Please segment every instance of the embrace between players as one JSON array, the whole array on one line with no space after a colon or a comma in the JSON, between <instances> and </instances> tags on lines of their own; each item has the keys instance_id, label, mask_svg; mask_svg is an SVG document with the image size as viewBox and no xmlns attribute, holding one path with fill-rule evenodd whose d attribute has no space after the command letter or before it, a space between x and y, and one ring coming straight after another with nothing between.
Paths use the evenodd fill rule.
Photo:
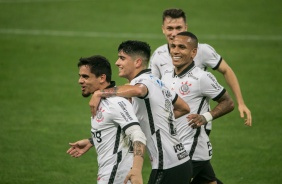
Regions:
<instances>
[{"instance_id":1,"label":"embrace between players","mask_svg":"<svg viewBox=\"0 0 282 184\"><path fill-rule=\"evenodd\" d=\"M244 102L236 76L230 67L212 47L206 44L199 44L196 36L192 33L187 31L186 18L185 13L180 9L168 9L163 12L163 21L162 30L167 39L168 43L160 47L151 55L151 48L146 42L131 40L122 42L118 48L118 58L115 64L119 70L119 76L127 79L130 85L117 86L111 79L112 70L109 62L105 57L98 55L80 59L78 64L79 72L79 82L84 98L92 95L89 104L91 108L91 138L71 143L67 153L74 157L79 157L88 151L91 147L95 146L98 158L98 165L97 184L115 183L119 184L124 183L143 184L142 171L145 149L149 155L152 168L148 183L152 184L223 183L216 176L210 161L212 157L212 145L209 139L209 134L211 130L211 121L228 113L234 109L234 103L225 88L219 84L213 75L205 70L209 67L220 72L224 75L236 98L241 117L247 116L244 123L251 127L251 113ZM209 103L210 99L217 102L216 106L211 110Z\"/></svg>"}]
</instances>

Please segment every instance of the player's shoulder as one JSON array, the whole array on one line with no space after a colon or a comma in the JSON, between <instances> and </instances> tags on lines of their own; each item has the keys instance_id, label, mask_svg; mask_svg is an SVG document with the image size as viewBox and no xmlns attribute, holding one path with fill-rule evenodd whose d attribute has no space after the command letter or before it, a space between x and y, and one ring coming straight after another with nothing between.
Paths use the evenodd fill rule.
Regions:
<instances>
[{"instance_id":1,"label":"player's shoulder","mask_svg":"<svg viewBox=\"0 0 282 184\"><path fill-rule=\"evenodd\" d=\"M115 97L109 97L104 99L104 100L105 105L112 106L110 107L116 106L122 104L126 104L130 103L126 98L117 96L113 96Z\"/></svg>"},{"instance_id":2,"label":"player's shoulder","mask_svg":"<svg viewBox=\"0 0 282 184\"><path fill-rule=\"evenodd\" d=\"M191 73L198 78L200 78L207 75L208 72L201 69L200 67L196 66L195 67L192 71Z\"/></svg>"},{"instance_id":3,"label":"player's shoulder","mask_svg":"<svg viewBox=\"0 0 282 184\"><path fill-rule=\"evenodd\" d=\"M210 72L209 71L205 71L197 67L197 71L198 69L197 74L199 75L197 75L200 79L202 81L207 81L209 80L216 81L216 77Z\"/></svg>"},{"instance_id":4,"label":"player's shoulder","mask_svg":"<svg viewBox=\"0 0 282 184\"><path fill-rule=\"evenodd\" d=\"M168 54L169 52L168 48L168 44L165 44L160 46L153 52L152 57L159 56L164 54Z\"/></svg>"},{"instance_id":5,"label":"player's shoulder","mask_svg":"<svg viewBox=\"0 0 282 184\"><path fill-rule=\"evenodd\" d=\"M215 52L214 46L213 48L211 45L210 45L206 43L199 43L198 46L198 52Z\"/></svg>"}]
</instances>

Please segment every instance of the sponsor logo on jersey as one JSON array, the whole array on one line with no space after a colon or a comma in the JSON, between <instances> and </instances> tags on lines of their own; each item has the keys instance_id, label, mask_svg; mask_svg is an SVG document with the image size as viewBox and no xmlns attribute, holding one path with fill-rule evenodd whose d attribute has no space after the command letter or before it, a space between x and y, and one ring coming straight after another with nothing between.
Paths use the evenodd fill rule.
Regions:
<instances>
[{"instance_id":1,"label":"sponsor logo on jersey","mask_svg":"<svg viewBox=\"0 0 282 184\"><path fill-rule=\"evenodd\" d=\"M160 87L163 87L164 85L164 84L161 80L156 77L155 77L152 75L150 75L150 77L154 82L156 84Z\"/></svg>"},{"instance_id":2,"label":"sponsor logo on jersey","mask_svg":"<svg viewBox=\"0 0 282 184\"><path fill-rule=\"evenodd\" d=\"M160 54L168 52L166 51L159 51L157 52L160 56Z\"/></svg>"},{"instance_id":3,"label":"sponsor logo on jersey","mask_svg":"<svg viewBox=\"0 0 282 184\"><path fill-rule=\"evenodd\" d=\"M105 110L102 109L102 107L100 107L97 112L96 117L96 121L99 123L103 121L104 120L103 113Z\"/></svg>"},{"instance_id":4,"label":"sponsor logo on jersey","mask_svg":"<svg viewBox=\"0 0 282 184\"><path fill-rule=\"evenodd\" d=\"M171 69L173 70L166 70L164 71L164 75L167 73L171 73L175 70Z\"/></svg>"},{"instance_id":5,"label":"sponsor logo on jersey","mask_svg":"<svg viewBox=\"0 0 282 184\"><path fill-rule=\"evenodd\" d=\"M166 99L165 100L165 109L168 113L171 109L171 104L170 100Z\"/></svg>"},{"instance_id":6,"label":"sponsor logo on jersey","mask_svg":"<svg viewBox=\"0 0 282 184\"><path fill-rule=\"evenodd\" d=\"M180 94L182 95L186 95L190 93L189 86L193 85L191 84L187 81L181 83L181 87L179 89Z\"/></svg>"},{"instance_id":7,"label":"sponsor logo on jersey","mask_svg":"<svg viewBox=\"0 0 282 184\"><path fill-rule=\"evenodd\" d=\"M127 121L132 121L133 119L129 113L126 108L126 104L122 101L118 102L119 105L124 112L125 113L121 113L121 114L126 121L129 122Z\"/></svg>"},{"instance_id":8,"label":"sponsor logo on jersey","mask_svg":"<svg viewBox=\"0 0 282 184\"><path fill-rule=\"evenodd\" d=\"M174 148L175 153L178 153L177 156L179 160L183 160L182 159L187 157L189 155L187 151L185 149L182 143L180 143L178 144L173 146Z\"/></svg>"},{"instance_id":9,"label":"sponsor logo on jersey","mask_svg":"<svg viewBox=\"0 0 282 184\"><path fill-rule=\"evenodd\" d=\"M173 146L175 153L180 152L178 151L183 151L184 149L184 147L182 143L180 143L178 144Z\"/></svg>"},{"instance_id":10,"label":"sponsor logo on jersey","mask_svg":"<svg viewBox=\"0 0 282 184\"><path fill-rule=\"evenodd\" d=\"M198 78L194 76L192 72L189 72L188 75L188 77L190 77L196 80L198 80Z\"/></svg>"},{"instance_id":11,"label":"sponsor logo on jersey","mask_svg":"<svg viewBox=\"0 0 282 184\"><path fill-rule=\"evenodd\" d=\"M178 154L177 155L178 159L181 160L187 157L188 156L188 152L186 150Z\"/></svg>"},{"instance_id":12,"label":"sponsor logo on jersey","mask_svg":"<svg viewBox=\"0 0 282 184\"><path fill-rule=\"evenodd\" d=\"M165 98L171 98L172 96L169 90L165 89L163 89L162 92Z\"/></svg>"},{"instance_id":13,"label":"sponsor logo on jersey","mask_svg":"<svg viewBox=\"0 0 282 184\"><path fill-rule=\"evenodd\" d=\"M215 89L220 90L221 88L221 87L215 78L212 74L208 73L207 76L211 79L213 83L211 84Z\"/></svg>"},{"instance_id":14,"label":"sponsor logo on jersey","mask_svg":"<svg viewBox=\"0 0 282 184\"><path fill-rule=\"evenodd\" d=\"M212 145L210 141L208 141L207 144L207 146L209 150L209 156L212 156Z\"/></svg>"}]
</instances>

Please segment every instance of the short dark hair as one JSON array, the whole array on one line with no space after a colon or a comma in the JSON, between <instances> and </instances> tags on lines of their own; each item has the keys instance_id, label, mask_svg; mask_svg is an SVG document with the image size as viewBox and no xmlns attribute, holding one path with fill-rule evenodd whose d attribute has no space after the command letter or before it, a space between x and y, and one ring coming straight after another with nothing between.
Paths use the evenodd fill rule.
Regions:
<instances>
[{"instance_id":1,"label":"short dark hair","mask_svg":"<svg viewBox=\"0 0 282 184\"><path fill-rule=\"evenodd\" d=\"M122 51L127 54L131 56L137 55L142 57L144 61L148 63L150 58L151 53L151 49L148 43L140 41L133 40L129 40L121 43L118 48L118 52Z\"/></svg>"},{"instance_id":2,"label":"short dark hair","mask_svg":"<svg viewBox=\"0 0 282 184\"><path fill-rule=\"evenodd\" d=\"M170 17L175 19L176 18L183 18L185 23L186 23L186 17L185 13L182 9L174 8L170 8L172 9L168 9L164 10L162 18L163 19L163 23L166 17Z\"/></svg>"},{"instance_id":3,"label":"short dark hair","mask_svg":"<svg viewBox=\"0 0 282 184\"><path fill-rule=\"evenodd\" d=\"M97 77L102 76L100 75L105 74L106 76L106 80L107 82L111 82L111 78L112 72L110 62L104 57L100 55L96 55L86 58L80 58L78 63L78 67L85 65L89 66L90 68L91 73L92 73Z\"/></svg>"},{"instance_id":4,"label":"short dark hair","mask_svg":"<svg viewBox=\"0 0 282 184\"><path fill-rule=\"evenodd\" d=\"M199 47L198 46L198 38L193 33L186 31L182 32L181 32L176 35L179 35L186 36L191 38L192 39L191 46L195 48Z\"/></svg>"}]
</instances>

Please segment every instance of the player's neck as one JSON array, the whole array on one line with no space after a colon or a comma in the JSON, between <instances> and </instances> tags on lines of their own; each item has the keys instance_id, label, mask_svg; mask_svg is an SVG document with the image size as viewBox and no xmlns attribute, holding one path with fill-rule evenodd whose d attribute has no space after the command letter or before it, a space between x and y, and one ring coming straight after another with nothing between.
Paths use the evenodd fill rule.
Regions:
<instances>
[{"instance_id":1,"label":"player's neck","mask_svg":"<svg viewBox=\"0 0 282 184\"><path fill-rule=\"evenodd\" d=\"M104 83L100 85L99 90L102 90L106 88L112 84L109 82L104 82Z\"/></svg>"}]
</instances>

